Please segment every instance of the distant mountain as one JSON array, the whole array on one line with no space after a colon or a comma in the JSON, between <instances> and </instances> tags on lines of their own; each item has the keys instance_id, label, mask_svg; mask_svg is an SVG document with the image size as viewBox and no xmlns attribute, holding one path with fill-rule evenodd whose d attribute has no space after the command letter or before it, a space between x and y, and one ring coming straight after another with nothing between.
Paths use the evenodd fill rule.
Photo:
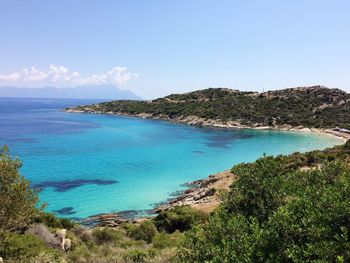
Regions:
<instances>
[{"instance_id":1,"label":"distant mountain","mask_svg":"<svg viewBox=\"0 0 350 263\"><path fill-rule=\"evenodd\" d=\"M268 126L273 128L277 128L286 125L293 127L303 126L303 127L326 128L331 128L337 126L350 129L350 94L338 89L330 89L320 86L313 86L311 87L301 87L267 92L263 93L253 92L244 92L223 88L212 88L181 94L174 94L161 98L150 101L113 101L90 106L78 107L72 110L91 112L109 112L117 114L124 114L143 117L165 119L194 125L205 126L219 125L224 126L235 126L258 127Z\"/></svg>"},{"instance_id":2,"label":"distant mountain","mask_svg":"<svg viewBox=\"0 0 350 263\"><path fill-rule=\"evenodd\" d=\"M73 98L96 99L113 99L118 100L122 99L135 100L140 100L140 97L128 90L123 90L119 89L113 85L104 85L94 86L91 85L87 86L83 86L62 88L50 87L36 88L20 87L16 87L6 86L0 87L0 97L19 97L42 98Z\"/></svg>"}]
</instances>

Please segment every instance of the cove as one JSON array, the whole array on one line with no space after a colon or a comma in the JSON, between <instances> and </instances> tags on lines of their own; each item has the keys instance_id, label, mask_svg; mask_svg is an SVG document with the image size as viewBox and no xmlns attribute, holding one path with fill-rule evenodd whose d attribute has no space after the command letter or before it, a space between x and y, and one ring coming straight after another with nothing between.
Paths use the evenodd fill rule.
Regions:
<instances>
[{"instance_id":1,"label":"cove","mask_svg":"<svg viewBox=\"0 0 350 263\"><path fill-rule=\"evenodd\" d=\"M66 113L62 109L71 106L91 103L95 101L44 99L0 99L0 144L8 144L12 154L19 157L23 161L22 174L31 180L33 186L37 185L41 188L40 197L42 202L48 202L47 211L55 213L61 217L82 218L101 213L125 211L142 211L152 209L156 203L164 202L175 193L184 189L183 184L230 168L237 163L254 161L265 153L269 155L288 154L297 151L302 152L330 147L342 143L340 139L325 135L308 133L233 129L200 128L163 121L142 119L119 116Z\"/></svg>"}]
</instances>

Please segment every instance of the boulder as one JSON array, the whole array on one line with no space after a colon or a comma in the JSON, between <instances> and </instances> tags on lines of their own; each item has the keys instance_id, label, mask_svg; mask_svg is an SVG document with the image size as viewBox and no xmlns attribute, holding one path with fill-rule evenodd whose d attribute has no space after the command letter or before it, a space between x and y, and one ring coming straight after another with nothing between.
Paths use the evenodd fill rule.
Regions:
<instances>
[{"instance_id":1,"label":"boulder","mask_svg":"<svg viewBox=\"0 0 350 263\"><path fill-rule=\"evenodd\" d=\"M31 234L42 240L45 244L51 247L60 247L61 242L60 238L55 235L56 234L51 233L45 225L41 224L34 224L29 227L29 228L26 232L26 233Z\"/></svg>"}]
</instances>

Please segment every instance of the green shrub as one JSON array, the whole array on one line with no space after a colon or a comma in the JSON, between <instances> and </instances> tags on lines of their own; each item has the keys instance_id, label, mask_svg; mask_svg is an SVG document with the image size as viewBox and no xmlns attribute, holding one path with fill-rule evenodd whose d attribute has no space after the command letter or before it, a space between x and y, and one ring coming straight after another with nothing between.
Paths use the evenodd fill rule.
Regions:
<instances>
[{"instance_id":1,"label":"green shrub","mask_svg":"<svg viewBox=\"0 0 350 263\"><path fill-rule=\"evenodd\" d=\"M183 238L183 234L181 234L178 230L171 234L164 232L157 233L154 237L152 243L154 248L161 249L167 248L170 247L177 247L181 242Z\"/></svg>"},{"instance_id":2,"label":"green shrub","mask_svg":"<svg viewBox=\"0 0 350 263\"><path fill-rule=\"evenodd\" d=\"M50 213L42 212L41 212L31 221L34 223L40 223L44 224L49 227L63 229L61 228L68 229L72 229L75 225L76 224L72 221L68 219L62 218L64 219L59 218L54 215Z\"/></svg>"},{"instance_id":3,"label":"green shrub","mask_svg":"<svg viewBox=\"0 0 350 263\"><path fill-rule=\"evenodd\" d=\"M232 216L222 211L220 211L210 217L208 224L200 225L185 233L185 240L181 247L178 250L179 262L247 262L263 262L257 260L258 256L255 252L254 247L260 234L260 229L258 221L254 219L249 219L240 215Z\"/></svg>"},{"instance_id":4,"label":"green shrub","mask_svg":"<svg viewBox=\"0 0 350 263\"><path fill-rule=\"evenodd\" d=\"M138 248L144 247L145 245L145 241L143 240L135 240L131 238L125 238L127 239L123 239L122 242L119 242L118 246L124 249L133 248L137 247Z\"/></svg>"},{"instance_id":5,"label":"green shrub","mask_svg":"<svg viewBox=\"0 0 350 263\"><path fill-rule=\"evenodd\" d=\"M82 232L80 236L79 236L82 241L86 243L90 243L91 242L94 240L94 236L93 238L92 232L88 231L84 231L83 234Z\"/></svg>"},{"instance_id":6,"label":"green shrub","mask_svg":"<svg viewBox=\"0 0 350 263\"><path fill-rule=\"evenodd\" d=\"M139 263L144 263L148 261L149 255L147 252L147 251L140 249L133 249L133 250L126 251L128 252L124 255L123 259L130 262Z\"/></svg>"},{"instance_id":7,"label":"green shrub","mask_svg":"<svg viewBox=\"0 0 350 263\"><path fill-rule=\"evenodd\" d=\"M236 180L232 185L230 191L227 196L227 199L224 205L231 212L236 213L240 213L247 217L252 216L256 217L261 221L266 220L268 216L280 206L284 202L283 193L284 195L283 186L283 181L284 167L281 162L277 161L273 158L269 157L258 159L253 165L246 164L238 165L232 169L232 173L239 175L239 180Z\"/></svg>"},{"instance_id":8,"label":"green shrub","mask_svg":"<svg viewBox=\"0 0 350 263\"><path fill-rule=\"evenodd\" d=\"M183 207L178 207L162 212L157 216L153 220L153 221L159 231L165 231L169 233L173 233L174 231L178 230L182 232L189 229L197 223L204 222L208 218L208 214L188 206L181 206Z\"/></svg>"},{"instance_id":9,"label":"green shrub","mask_svg":"<svg viewBox=\"0 0 350 263\"><path fill-rule=\"evenodd\" d=\"M221 209L211 216L207 224L198 225L188 232L178 255L181 262L350 262L350 170L348 162L321 163L315 159L320 168L306 171L285 169L294 159L275 158L266 157L252 164L237 165L234 170L239 177L238 182L232 185L232 189ZM341 152L336 155L342 156Z\"/></svg>"},{"instance_id":10,"label":"green shrub","mask_svg":"<svg viewBox=\"0 0 350 263\"><path fill-rule=\"evenodd\" d=\"M157 230L153 222L149 221L144 221L139 225L135 225L129 228L128 232L128 236L136 240L143 240L149 243L152 242L153 237L156 235L157 231Z\"/></svg>"},{"instance_id":11,"label":"green shrub","mask_svg":"<svg viewBox=\"0 0 350 263\"><path fill-rule=\"evenodd\" d=\"M10 259L18 259L16 260L25 259L29 259L39 255L41 253L47 252L54 253L54 250L50 249L39 239L32 235L28 234L7 233L1 238L0 247L0 254L5 260Z\"/></svg>"},{"instance_id":12,"label":"green shrub","mask_svg":"<svg viewBox=\"0 0 350 263\"><path fill-rule=\"evenodd\" d=\"M345 263L350 260L350 171L339 165L330 164L324 168L322 173L316 173L320 182L308 186L303 192L299 194L299 198L292 199L286 205L281 207L269 218L264 231L264 242L261 251L268 251L269 255L264 256L278 258L283 261L304 262L309 262L313 260L317 260L325 262L335 262L337 258L343 258Z\"/></svg>"},{"instance_id":13,"label":"green shrub","mask_svg":"<svg viewBox=\"0 0 350 263\"><path fill-rule=\"evenodd\" d=\"M19 170L22 164L18 159L12 159L10 155L7 147L3 147L0 151L0 225L0 234L5 231L11 231L23 228L27 226L35 215L37 214L38 210L36 206L39 200L37 191L33 190L30 186L30 182L20 175Z\"/></svg>"},{"instance_id":14,"label":"green shrub","mask_svg":"<svg viewBox=\"0 0 350 263\"><path fill-rule=\"evenodd\" d=\"M68 262L80 263L91 262L91 259L95 251L91 251L87 246L81 245L79 246L74 248L74 250L70 251L67 256Z\"/></svg>"},{"instance_id":15,"label":"green shrub","mask_svg":"<svg viewBox=\"0 0 350 263\"><path fill-rule=\"evenodd\" d=\"M123 237L123 234L117 230L112 229L110 228L107 227L103 228L97 228L93 230L92 235L94 238L97 244L112 243L113 243L119 240Z\"/></svg>"}]
</instances>

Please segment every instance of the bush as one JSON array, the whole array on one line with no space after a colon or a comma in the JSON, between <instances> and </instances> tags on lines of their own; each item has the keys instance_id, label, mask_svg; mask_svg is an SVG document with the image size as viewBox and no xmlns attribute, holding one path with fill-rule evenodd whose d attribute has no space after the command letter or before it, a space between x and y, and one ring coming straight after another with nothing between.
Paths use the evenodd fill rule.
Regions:
<instances>
[{"instance_id":1,"label":"bush","mask_svg":"<svg viewBox=\"0 0 350 263\"><path fill-rule=\"evenodd\" d=\"M269 257L274 257L286 262L290 260L294 262L309 262L313 260L317 260L325 262L335 262L337 258L342 258L346 262L350 261L350 194L350 171L339 165L330 164L323 169L323 173L316 174L324 183L318 183L307 188L301 193L299 198L292 199L289 203L281 207L271 216L266 224L266 230L264 230L264 242L261 251L269 251Z\"/></svg>"},{"instance_id":2,"label":"bush","mask_svg":"<svg viewBox=\"0 0 350 263\"><path fill-rule=\"evenodd\" d=\"M50 213L42 212L41 212L34 218L32 219L33 223L41 223L49 227L56 228L72 229L75 225L76 224L72 221L68 219L62 218L64 219L59 218L54 215Z\"/></svg>"},{"instance_id":3,"label":"bush","mask_svg":"<svg viewBox=\"0 0 350 263\"><path fill-rule=\"evenodd\" d=\"M117 242L115 241L120 240L123 236L124 235L117 230L116 230L107 227L103 228L97 228L93 230L92 235L94 238L97 244L112 243Z\"/></svg>"},{"instance_id":4,"label":"bush","mask_svg":"<svg viewBox=\"0 0 350 263\"><path fill-rule=\"evenodd\" d=\"M234 174L239 175L239 180L236 180L232 185L230 191L227 196L227 199L224 205L231 212L236 213L240 213L247 217L252 216L257 218L261 221L263 221L284 202L283 193L284 195L283 182L284 166L278 161L271 157L258 159L253 165L243 164L235 166L232 170Z\"/></svg>"},{"instance_id":5,"label":"bush","mask_svg":"<svg viewBox=\"0 0 350 263\"><path fill-rule=\"evenodd\" d=\"M49 252L54 254L55 252L45 246L44 242L32 235L28 234L6 233L3 239L0 243L0 255L6 260L10 259L15 260L27 259L29 263L30 258L37 256L42 253Z\"/></svg>"},{"instance_id":6,"label":"bush","mask_svg":"<svg viewBox=\"0 0 350 263\"><path fill-rule=\"evenodd\" d=\"M154 224L150 221L145 221L138 225L139 226L135 225L130 227L128 231L128 236L136 240L143 240L149 243L151 243L154 236L156 235L157 231L157 230Z\"/></svg>"},{"instance_id":7,"label":"bush","mask_svg":"<svg viewBox=\"0 0 350 263\"><path fill-rule=\"evenodd\" d=\"M80 238L83 242L88 243L92 242L94 239L94 238L91 231L83 231L85 232L81 233L81 235L79 235Z\"/></svg>"},{"instance_id":8,"label":"bush","mask_svg":"<svg viewBox=\"0 0 350 263\"><path fill-rule=\"evenodd\" d=\"M233 216L232 216L222 211L215 213L209 220L210 223L194 227L192 230L185 233L185 240L178 252L179 262L245 262L264 262L262 261L258 261L258 254L255 253L254 246L257 242L257 238L259 235L260 229L258 221L254 219L249 219L241 215Z\"/></svg>"},{"instance_id":9,"label":"bush","mask_svg":"<svg viewBox=\"0 0 350 263\"><path fill-rule=\"evenodd\" d=\"M68 261L66 262L83 263L89 262L93 262L95 261L91 261L92 255L93 257L94 252L90 250L87 246L81 245L77 247L67 255L68 257Z\"/></svg>"},{"instance_id":10,"label":"bush","mask_svg":"<svg viewBox=\"0 0 350 263\"><path fill-rule=\"evenodd\" d=\"M154 237L152 243L154 248L161 249L167 248L170 247L177 247L181 242L183 238L183 234L182 234L178 231L173 232L175 233L169 234L165 232L157 233Z\"/></svg>"},{"instance_id":11,"label":"bush","mask_svg":"<svg viewBox=\"0 0 350 263\"><path fill-rule=\"evenodd\" d=\"M134 250L129 250L124 256L123 258L128 261L134 262L137 263L143 263L147 262L147 261L149 257L149 253L148 255L147 251L140 249L132 249Z\"/></svg>"},{"instance_id":12,"label":"bush","mask_svg":"<svg viewBox=\"0 0 350 263\"><path fill-rule=\"evenodd\" d=\"M165 231L169 233L173 233L174 231L178 230L182 232L187 230L193 227L197 223L204 222L208 218L208 214L188 206L181 206L183 207L178 207L162 212L157 216L153 220L153 221L159 231Z\"/></svg>"},{"instance_id":13,"label":"bush","mask_svg":"<svg viewBox=\"0 0 350 263\"><path fill-rule=\"evenodd\" d=\"M318 163L320 168L306 171L296 170L284 170L287 164L283 158L275 158L267 157L254 163L236 166L234 170L239 177L238 181L232 185L232 189L225 202L223 207L211 217L208 223L196 226L186 234L185 242L179 252L180 262L350 262L350 170L348 162Z\"/></svg>"},{"instance_id":14,"label":"bush","mask_svg":"<svg viewBox=\"0 0 350 263\"><path fill-rule=\"evenodd\" d=\"M12 159L9 154L9 151L7 147L3 147L0 151L0 228L0 233L6 231L11 231L23 228L27 226L38 211L36 206L39 200L37 191L33 190L30 186L30 182L20 175L19 170L21 163L18 159Z\"/></svg>"}]
</instances>

